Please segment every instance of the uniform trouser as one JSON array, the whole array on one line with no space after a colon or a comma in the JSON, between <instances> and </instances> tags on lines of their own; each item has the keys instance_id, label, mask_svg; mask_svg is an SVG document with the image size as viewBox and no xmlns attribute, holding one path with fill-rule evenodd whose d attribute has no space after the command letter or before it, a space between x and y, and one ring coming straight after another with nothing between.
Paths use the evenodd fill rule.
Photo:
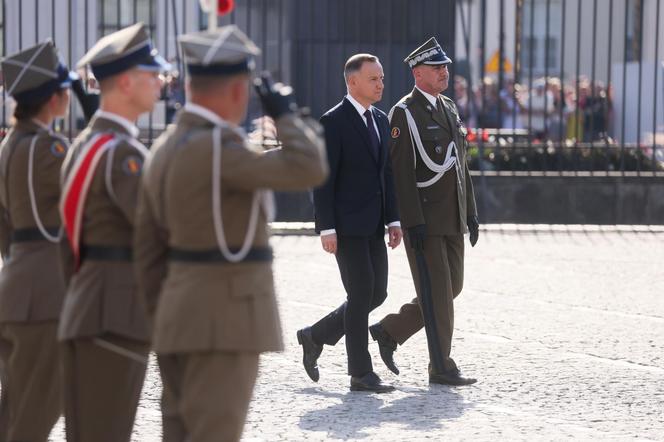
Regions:
<instances>
[{"instance_id":1,"label":"uniform trouser","mask_svg":"<svg viewBox=\"0 0 664 442\"><path fill-rule=\"evenodd\" d=\"M65 413L67 442L116 442L129 441L146 370L149 347L146 343L113 335L105 335L98 338L78 338L65 341L63 345L64 379Z\"/></svg>"},{"instance_id":2,"label":"uniform trouser","mask_svg":"<svg viewBox=\"0 0 664 442\"><path fill-rule=\"evenodd\" d=\"M7 369L7 363L8 363L11 350L11 344L0 336L0 415L0 441L6 441L9 422L8 390Z\"/></svg>"},{"instance_id":3,"label":"uniform trouser","mask_svg":"<svg viewBox=\"0 0 664 442\"><path fill-rule=\"evenodd\" d=\"M454 326L454 309L453 300L463 289L464 238L463 234L442 236L427 236L424 245L424 254L428 269L429 276L440 349L443 359L444 370L452 372L457 370L456 364L450 356L452 338ZM421 295L420 288L419 272L417 266L415 252L411 247L407 237L404 237L408 259L417 294L417 298L408 303L404 304L396 314L390 314L381 320L381 324L387 333L401 345L411 336L420 330L424 325L419 299ZM430 373L433 367L429 364Z\"/></svg>"},{"instance_id":4,"label":"uniform trouser","mask_svg":"<svg viewBox=\"0 0 664 442\"><path fill-rule=\"evenodd\" d=\"M2 401L0 408L5 415L0 434L6 441L46 441L62 410L62 402L59 365L59 346L56 340L57 321L46 321L38 323L7 323L0 327L1 353L4 372L2 382Z\"/></svg>"},{"instance_id":5,"label":"uniform trouser","mask_svg":"<svg viewBox=\"0 0 664 442\"><path fill-rule=\"evenodd\" d=\"M212 351L202 352L163 354L157 355L163 383L162 408L163 442L216 442L239 441L240 439L258 371L259 354L254 352L233 352Z\"/></svg>"},{"instance_id":6,"label":"uniform trouser","mask_svg":"<svg viewBox=\"0 0 664 442\"><path fill-rule=\"evenodd\" d=\"M383 303L387 295L388 260L382 224L374 235L367 237L338 236L338 247L336 258L344 287L347 293L347 301L312 326L312 338L316 343L334 345L345 335L348 360L348 373L352 376L361 376L373 370L371 358L368 349L368 314Z\"/></svg>"}]
</instances>

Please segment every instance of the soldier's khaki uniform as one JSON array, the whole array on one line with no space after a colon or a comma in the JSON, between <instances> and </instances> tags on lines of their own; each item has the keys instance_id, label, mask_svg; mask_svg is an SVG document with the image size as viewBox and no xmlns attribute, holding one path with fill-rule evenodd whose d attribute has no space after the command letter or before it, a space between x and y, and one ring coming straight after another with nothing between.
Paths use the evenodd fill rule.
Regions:
<instances>
[{"instance_id":1,"label":"soldier's khaki uniform","mask_svg":"<svg viewBox=\"0 0 664 442\"><path fill-rule=\"evenodd\" d=\"M264 205L260 210L250 253L242 262L234 264L225 261L219 252L212 216L212 133L215 122L185 108L179 115L176 124L157 140L146 172L137 221L135 245L139 282L154 320L153 346L159 357L166 394L173 395L174 402L166 401L164 412L165 434L185 434L197 441L239 440L257 371L259 352L282 350L282 341L271 268L272 259ZM222 128L221 202L224 231L231 250L238 250L247 233L254 192L264 188L295 190L319 184L326 177L322 142L310 123L291 115L276 122L283 149L262 153L247 145L241 131L228 125ZM186 440L185 437L169 437L165 440Z\"/></svg>"},{"instance_id":2,"label":"soldier's khaki uniform","mask_svg":"<svg viewBox=\"0 0 664 442\"><path fill-rule=\"evenodd\" d=\"M24 119L17 122L0 146L0 252L4 261L0 275L0 364L2 368L2 390L0 426L0 440L23 441L45 441L61 413L61 396L59 346L56 339L57 323L66 286L59 266L60 220L58 209L60 168L68 149L68 141L37 120ZM45 99L58 89L69 85L69 72L60 64L53 44L49 41L25 50L3 61L5 78L20 102L22 93L42 93ZM23 68L25 73L19 78L19 72ZM9 64L18 61L26 64ZM45 76L50 71L54 76Z\"/></svg>"},{"instance_id":3,"label":"soldier's khaki uniform","mask_svg":"<svg viewBox=\"0 0 664 442\"><path fill-rule=\"evenodd\" d=\"M63 343L66 429L68 441L129 441L145 374L149 350L149 337L147 321L142 303L138 300L134 273L132 244L136 204L141 174L147 149L137 141L138 129L133 123L118 115L100 110L94 116L87 127L75 140L62 168L62 182L66 184L76 172L77 161L86 153L85 148L94 137L101 134L113 135L110 148L104 153L95 169L84 203L80 241L80 267L72 275L73 267L67 272L71 277L64 302L58 336ZM79 66L90 64L95 75L100 80L136 66L137 54L142 55L141 63L152 63L152 50L144 26L140 23L104 37L79 61ZM70 267L75 262L71 256L63 259Z\"/></svg>"},{"instance_id":4,"label":"soldier's khaki uniform","mask_svg":"<svg viewBox=\"0 0 664 442\"><path fill-rule=\"evenodd\" d=\"M38 229L32 210L28 186L28 167L34 167L33 181L36 206L44 226L54 237L58 234L60 223L58 212L59 186L59 171L68 146L66 141L31 121L20 121L10 132L0 148L0 243L3 257L3 266L0 275L0 339L9 351L1 357L7 369L8 384L3 381L3 407L7 401L11 424L6 434L10 440L45 440L61 412L60 363L56 334L57 324L65 289L59 263L58 244L46 240ZM33 165L29 165L30 144L35 141Z\"/></svg>"},{"instance_id":5,"label":"soldier's khaki uniform","mask_svg":"<svg viewBox=\"0 0 664 442\"><path fill-rule=\"evenodd\" d=\"M63 167L63 174L66 178L83 146L97 133L111 133L120 142L102 158L94 176L85 204L81 251L82 260L80 269L71 277L65 300L58 334L64 345L65 405L68 439L78 441L129 440L138 401L144 378L149 347L148 329L144 311L136 296L136 287L131 258L134 217L141 169L147 149L136 142L128 127L108 118L105 113L98 112L89 125L74 142Z\"/></svg>"},{"instance_id":6,"label":"soldier's khaki uniform","mask_svg":"<svg viewBox=\"0 0 664 442\"><path fill-rule=\"evenodd\" d=\"M429 273L437 327L445 371L455 371L456 366L450 355L454 321L453 299L461 292L463 285L464 251L464 235L468 230L466 224L467 216L477 215L473 186L467 165L465 131L452 100L442 95L437 96L438 105L434 107L416 87L412 92L401 99L391 112L392 141L390 154L402 227L406 229L417 225L426 224L427 235L424 246L424 253ZM409 236L405 235L406 250L418 297L403 305L398 313L387 315L380 323L394 340L401 344L424 326L419 302L420 290L419 273L416 264L415 253L409 242ZM436 175L425 165L416 146L412 143L405 111L402 106L407 107L415 122L426 153L436 163L443 164L451 141L455 142L458 167L452 167L436 182L427 187L418 188L416 182L425 183Z\"/></svg>"},{"instance_id":7,"label":"soldier's khaki uniform","mask_svg":"<svg viewBox=\"0 0 664 442\"><path fill-rule=\"evenodd\" d=\"M248 143L242 130L224 121L207 109L188 103L178 115L176 122L155 142L145 169L137 218L135 246L138 282L150 316L154 318L153 347L158 354L164 387L162 408L165 441L239 441L257 373L259 352L282 350L282 339L274 288L267 221L269 217L271 194L261 189L297 190L315 186L325 179L327 171L323 144L317 124L290 114L277 119L276 125L283 148L266 152ZM235 28L228 27L213 34L202 33L191 36L202 46L211 47L218 35L228 32L226 42L219 47L219 54L212 53L213 60L238 53L225 50L226 45L249 46L248 39ZM231 263L222 251L224 244L235 254L247 238L252 239L248 253L240 262ZM220 156L215 156L215 131L220 131ZM220 190L219 207L213 207L214 185ZM219 167L218 181L213 182L215 164ZM249 220L257 208L255 225ZM221 215L220 223L215 222L214 212ZM188 47L183 44L186 56Z\"/></svg>"}]
</instances>

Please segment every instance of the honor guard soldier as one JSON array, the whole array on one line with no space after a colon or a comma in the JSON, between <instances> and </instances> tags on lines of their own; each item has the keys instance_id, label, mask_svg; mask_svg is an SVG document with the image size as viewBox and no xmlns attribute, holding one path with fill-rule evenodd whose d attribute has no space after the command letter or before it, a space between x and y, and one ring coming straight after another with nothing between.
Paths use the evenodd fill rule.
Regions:
<instances>
[{"instance_id":1,"label":"honor guard soldier","mask_svg":"<svg viewBox=\"0 0 664 442\"><path fill-rule=\"evenodd\" d=\"M51 130L50 125L55 119L66 115L70 99L69 88L76 76L60 61L52 41L47 41L5 58L2 62L6 90L16 101L15 124L3 141L0 150L0 248L3 264L0 274L0 364L2 371L2 396L0 403L0 440L21 441L46 440L61 413L61 392L59 346L56 338L57 326L65 289L59 261L59 244L62 238L58 209L60 169L69 145L65 138Z\"/></svg>"},{"instance_id":2,"label":"honor guard soldier","mask_svg":"<svg viewBox=\"0 0 664 442\"><path fill-rule=\"evenodd\" d=\"M259 353L282 350L281 330L275 297L267 223L273 217L274 207L270 189L300 190L319 185L327 176L327 166L320 126L312 120L299 117L286 87L272 86L267 79L259 80L257 89L267 115L275 120L282 148L266 151L249 143L244 132L239 126L246 116L254 57L261 51L236 26L226 26L216 30L182 35L179 40L188 70L187 102L172 125L155 143L144 172L136 226L135 247L138 283L154 325L153 348L157 353L164 386L162 407L165 441L235 441L240 439L258 369Z\"/></svg>"},{"instance_id":3,"label":"honor guard soldier","mask_svg":"<svg viewBox=\"0 0 664 442\"><path fill-rule=\"evenodd\" d=\"M138 188L146 149L137 139L139 131L134 122L141 114L151 111L160 94L161 82L158 74L168 67L152 47L144 25L139 23L102 37L77 64L79 68L89 65L100 86L100 107L85 130L77 137L62 167L63 187L60 208L71 253L65 260L71 275L64 303L58 334L64 345L65 415L68 441L129 441L145 373L150 340L144 310L137 298L131 248Z\"/></svg>"},{"instance_id":4,"label":"honor guard soldier","mask_svg":"<svg viewBox=\"0 0 664 442\"><path fill-rule=\"evenodd\" d=\"M470 232L470 243L474 246L478 238L479 227L473 187L466 159L467 152L466 131L453 101L441 93L448 88L449 76L447 65L452 62L435 39L431 38L407 57L404 61L411 68L415 81L415 88L394 106L390 114L392 144L390 152L401 223L407 232L405 239L408 258L418 297L403 306L397 314L391 314L369 328L373 338L378 341L382 359L391 370L398 373L392 357L397 344L402 344L425 325L430 354L429 377L430 383L457 385L473 384L475 379L462 377L454 361L450 356L454 321L453 299L460 294L463 284L464 246L464 233Z\"/></svg>"}]
</instances>

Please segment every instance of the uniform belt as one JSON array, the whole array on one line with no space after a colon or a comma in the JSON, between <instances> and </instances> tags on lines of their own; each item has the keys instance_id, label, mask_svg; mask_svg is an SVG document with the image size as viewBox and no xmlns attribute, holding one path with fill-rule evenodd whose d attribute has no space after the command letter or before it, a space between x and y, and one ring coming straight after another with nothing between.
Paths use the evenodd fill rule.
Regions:
<instances>
[{"instance_id":1,"label":"uniform belt","mask_svg":"<svg viewBox=\"0 0 664 442\"><path fill-rule=\"evenodd\" d=\"M169 251L169 257L170 261L197 263L231 263L222 254L218 249L199 251L171 248ZM263 248L252 248L241 262L271 262L273 259L273 250L269 247Z\"/></svg>"},{"instance_id":2,"label":"uniform belt","mask_svg":"<svg viewBox=\"0 0 664 442\"><path fill-rule=\"evenodd\" d=\"M97 246L85 245L81 247L81 261L87 260L108 261L132 261L133 254L132 249L128 247L102 246Z\"/></svg>"},{"instance_id":3,"label":"uniform belt","mask_svg":"<svg viewBox=\"0 0 664 442\"><path fill-rule=\"evenodd\" d=\"M38 228L23 228L21 229L17 229L12 231L10 239L12 243L28 242L35 241L41 241L46 239L42 233ZM56 236L59 234L59 228L55 227L48 227L44 229L51 235Z\"/></svg>"}]
</instances>

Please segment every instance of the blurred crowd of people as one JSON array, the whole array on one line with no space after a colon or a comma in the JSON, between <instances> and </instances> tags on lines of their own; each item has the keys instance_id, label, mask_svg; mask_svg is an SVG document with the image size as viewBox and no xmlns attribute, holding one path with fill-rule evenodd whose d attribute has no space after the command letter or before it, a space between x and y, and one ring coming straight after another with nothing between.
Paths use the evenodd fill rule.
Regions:
<instances>
[{"instance_id":1,"label":"blurred crowd of people","mask_svg":"<svg viewBox=\"0 0 664 442\"><path fill-rule=\"evenodd\" d=\"M456 75L454 79L455 99L462 118L470 128L479 127L512 130L516 133L531 134L531 140L548 141L575 140L579 142L588 142L609 139L611 131L610 125L612 110L612 88L599 81L592 82L589 78L582 76L575 80L564 83L557 77L539 78L516 83L511 78L505 78L501 89L497 78L485 77L481 83L472 85L472 91L465 77Z\"/></svg>"},{"instance_id":2,"label":"blurred crowd of people","mask_svg":"<svg viewBox=\"0 0 664 442\"><path fill-rule=\"evenodd\" d=\"M592 81L583 75L577 79L564 83L557 77L539 78L533 79L532 85L528 80L518 83L509 78L505 78L502 90L497 79L493 77L485 77L481 83L472 85L472 94L465 78L457 75L454 79L455 100L462 119L469 128L483 128L513 130L517 135L521 132L525 138L531 133L531 141L555 141L575 140L579 142L603 141L611 138L612 104L612 88L599 81ZM166 107L166 121L171 122L176 112L184 101L184 87L176 73L166 77L163 97ZM7 108L7 121L12 116L11 97L7 96L4 104ZM97 86L92 77L87 87L91 90L96 90Z\"/></svg>"}]
</instances>

